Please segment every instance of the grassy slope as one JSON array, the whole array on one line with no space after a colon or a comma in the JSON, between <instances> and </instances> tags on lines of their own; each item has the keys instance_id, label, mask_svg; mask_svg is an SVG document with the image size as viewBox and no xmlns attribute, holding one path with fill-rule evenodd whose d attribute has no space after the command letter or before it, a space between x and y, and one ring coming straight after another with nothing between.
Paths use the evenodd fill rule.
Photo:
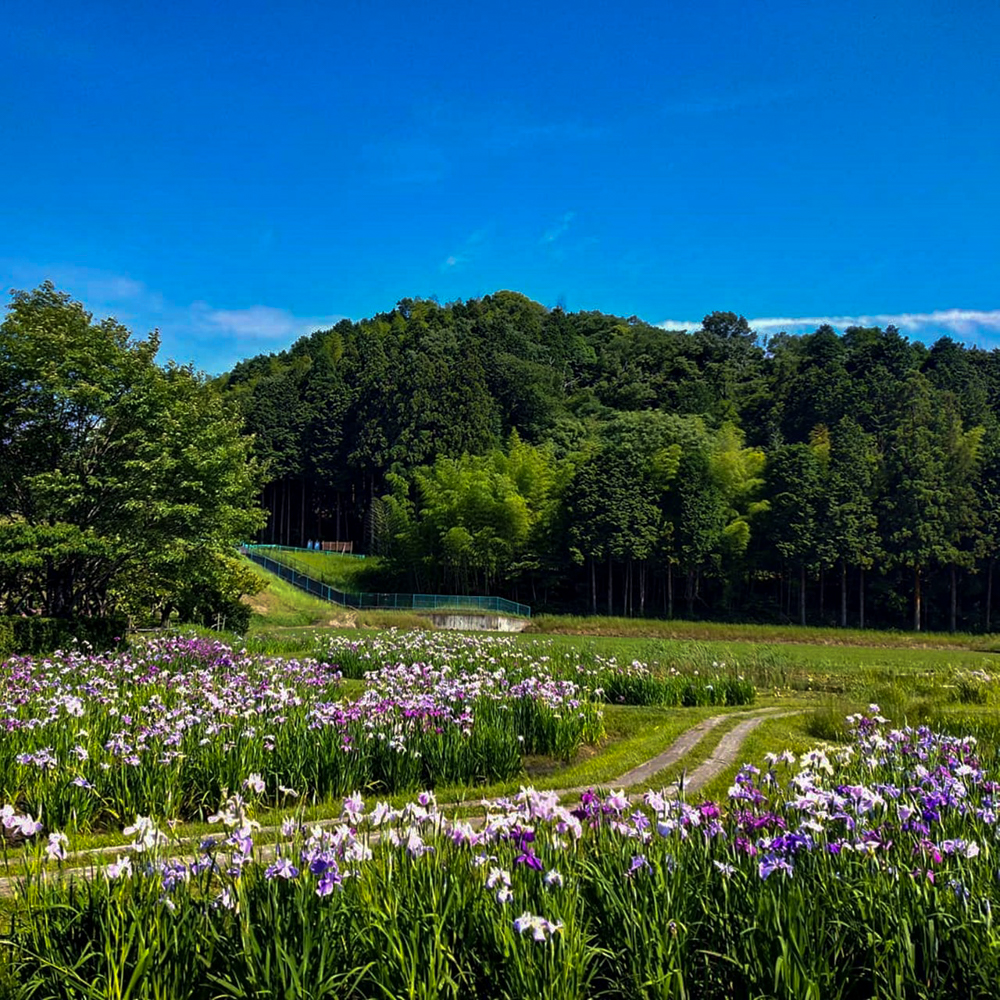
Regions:
<instances>
[{"instance_id":1,"label":"grassy slope","mask_svg":"<svg viewBox=\"0 0 1000 1000\"><path fill-rule=\"evenodd\" d=\"M365 577L378 569L379 561L376 557L362 558L333 553L314 551L295 552L282 550L265 550L263 554L312 578L342 591L354 593L366 590Z\"/></svg>"},{"instance_id":2,"label":"grassy slope","mask_svg":"<svg viewBox=\"0 0 1000 1000\"><path fill-rule=\"evenodd\" d=\"M426 619L409 612L354 610L324 601L303 591L249 560L245 561L265 584L260 593L243 598L255 611L250 631L262 647L257 650L292 655L308 651L317 633L357 627L370 628L419 628L427 626Z\"/></svg>"},{"instance_id":3,"label":"grassy slope","mask_svg":"<svg viewBox=\"0 0 1000 1000\"><path fill-rule=\"evenodd\" d=\"M263 629L278 627L328 625L349 623L343 614L338 615L339 608L304 592L246 559L256 575L264 582L264 587L260 592L244 599L255 610L252 628Z\"/></svg>"}]
</instances>

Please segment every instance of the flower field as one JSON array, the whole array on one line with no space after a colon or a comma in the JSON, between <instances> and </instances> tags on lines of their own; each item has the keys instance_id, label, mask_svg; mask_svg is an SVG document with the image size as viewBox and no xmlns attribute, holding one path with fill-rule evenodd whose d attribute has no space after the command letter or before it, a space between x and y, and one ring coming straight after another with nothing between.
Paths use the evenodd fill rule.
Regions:
<instances>
[{"instance_id":1,"label":"flower field","mask_svg":"<svg viewBox=\"0 0 1000 1000\"><path fill-rule=\"evenodd\" d=\"M448 664L451 669L474 673L486 666L503 669L510 675L542 675L570 681L610 703L675 706L742 705L753 703L755 693L754 685L724 663L714 663L704 671L633 660L619 663L616 657L578 648L557 650L550 640L527 641L507 636L472 636L443 632L398 632L392 630L364 639L335 635L317 647L316 656L335 662L346 678L364 678L378 664L415 661Z\"/></svg>"},{"instance_id":2,"label":"flower field","mask_svg":"<svg viewBox=\"0 0 1000 1000\"><path fill-rule=\"evenodd\" d=\"M206 817L229 791L243 788L249 775L261 775L271 805L286 805L294 795L315 803L359 789L387 793L451 784L469 785L513 778L520 773L524 753L567 759L583 744L601 738L604 685L620 700L641 703L739 704L754 699L753 686L730 675L707 678L656 676L647 665L549 657L540 649L525 651L501 639L390 632L363 642L332 639L320 658L286 659L247 654L216 641L189 637L151 640L123 653L96 656L74 651L37 659L13 658L4 665L0 701L0 794L25 812L43 818L49 828L92 829L134 814L155 813L168 819ZM343 675L364 679L364 692L350 700L341 696Z\"/></svg>"},{"instance_id":3,"label":"flower field","mask_svg":"<svg viewBox=\"0 0 1000 1000\"><path fill-rule=\"evenodd\" d=\"M1000 977L1000 936L991 916L1000 896L996 859L998 778L994 761L980 760L975 741L893 726L872 711L852 719L853 742L836 752L782 753L741 769L724 802L688 803L654 791L633 802L622 793L586 793L566 806L553 794L526 789L511 799L487 803L479 822L449 818L428 791L401 808L349 795L338 823L308 828L290 811L276 843L261 842L248 801L232 794L214 817L223 828L190 857L168 856L169 839L144 817L129 825L133 848L87 879L44 877L39 867L22 883L10 954L11 974L40 996L215 997L219 996L442 997L993 997ZM65 842L57 833L37 836L39 860L63 858ZM9 809L5 823L30 822Z\"/></svg>"},{"instance_id":4,"label":"flower field","mask_svg":"<svg viewBox=\"0 0 1000 1000\"><path fill-rule=\"evenodd\" d=\"M361 788L392 792L442 783L474 783L516 776L524 751L565 756L602 733L600 703L572 681L524 668L515 673L483 662L452 669L413 660L374 664L362 695L353 701L340 698L341 670L330 662L288 660L245 655L215 641L187 638L152 641L127 653L94 657L73 651L38 660L8 660L0 710L0 785L4 798L54 826L84 829L132 814L154 812L168 818L206 816L229 790L242 788L250 774L264 775L272 803L300 794L313 802Z\"/></svg>"}]
</instances>

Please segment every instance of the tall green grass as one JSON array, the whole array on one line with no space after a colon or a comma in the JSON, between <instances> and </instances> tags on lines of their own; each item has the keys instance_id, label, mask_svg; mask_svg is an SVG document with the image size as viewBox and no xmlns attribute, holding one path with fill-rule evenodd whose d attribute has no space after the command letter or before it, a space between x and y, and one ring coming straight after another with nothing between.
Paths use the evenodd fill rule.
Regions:
<instances>
[{"instance_id":1,"label":"tall green grass","mask_svg":"<svg viewBox=\"0 0 1000 1000\"><path fill-rule=\"evenodd\" d=\"M533 618L528 630L533 633L694 640L713 642L738 641L807 643L914 649L930 647L974 649L988 651L1000 651L1000 639L994 635L976 635L961 633L884 631L786 625L772 625L597 616L539 614Z\"/></svg>"},{"instance_id":2,"label":"tall green grass","mask_svg":"<svg viewBox=\"0 0 1000 1000\"><path fill-rule=\"evenodd\" d=\"M941 867L939 880L927 878L928 857L905 858L905 869L885 850L804 850L794 855L794 871L760 876L757 856L743 856L731 837L710 836L697 826L677 824L643 839L622 832L623 823L590 808L586 827L569 847L556 818L514 827L482 848L468 841L475 831L437 833L421 809L402 813L377 841L356 840L346 826L323 843L359 845L351 857L302 853L310 844L301 827L286 842L279 860L296 874L284 878L274 855L233 865L224 846L208 847L207 860L183 877L176 868L139 855L131 877L51 880L30 866L19 888L18 907L2 952L10 995L95 1000L217 1000L222 997L388 997L574 1000L609 996L626 1000L727 1000L748 997L788 1000L953 1000L992 1000L1000 974L1000 930L992 919L992 906L1000 902L992 865L954 853ZM984 844L989 830L971 819L967 835ZM330 871L338 879L324 890L321 879ZM305 874L310 855L316 870Z\"/></svg>"}]
</instances>

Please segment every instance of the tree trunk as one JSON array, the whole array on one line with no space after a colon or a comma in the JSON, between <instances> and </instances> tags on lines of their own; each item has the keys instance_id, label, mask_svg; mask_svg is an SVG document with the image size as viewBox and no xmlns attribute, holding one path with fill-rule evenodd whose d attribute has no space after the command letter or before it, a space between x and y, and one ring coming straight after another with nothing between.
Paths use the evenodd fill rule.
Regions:
<instances>
[{"instance_id":1,"label":"tree trunk","mask_svg":"<svg viewBox=\"0 0 1000 1000\"><path fill-rule=\"evenodd\" d=\"M612 565L612 558L609 552L607 564L608 572L607 588L608 586L608 610L607 612L609 617L613 615L613 588Z\"/></svg>"},{"instance_id":2,"label":"tree trunk","mask_svg":"<svg viewBox=\"0 0 1000 1000\"><path fill-rule=\"evenodd\" d=\"M800 565L799 609L800 625L805 627L807 623L806 616L806 567L804 563Z\"/></svg>"},{"instance_id":3,"label":"tree trunk","mask_svg":"<svg viewBox=\"0 0 1000 1000\"><path fill-rule=\"evenodd\" d=\"M841 627L846 629L847 625L847 567L846 560L842 558L841 563Z\"/></svg>"},{"instance_id":4,"label":"tree trunk","mask_svg":"<svg viewBox=\"0 0 1000 1000\"><path fill-rule=\"evenodd\" d=\"M919 566L914 566L914 579L915 583L914 596L914 631L921 632L921 574Z\"/></svg>"},{"instance_id":5,"label":"tree trunk","mask_svg":"<svg viewBox=\"0 0 1000 1000\"><path fill-rule=\"evenodd\" d=\"M277 503L278 505L278 518L274 525L274 540L276 545L281 545L281 532L285 522L285 483L275 483L275 491L278 495Z\"/></svg>"},{"instance_id":6,"label":"tree trunk","mask_svg":"<svg viewBox=\"0 0 1000 1000\"><path fill-rule=\"evenodd\" d=\"M45 561L46 569L46 583L43 601L43 612L46 617L59 617L62 613L62 605L65 588L61 573L52 558L46 557Z\"/></svg>"},{"instance_id":7,"label":"tree trunk","mask_svg":"<svg viewBox=\"0 0 1000 1000\"><path fill-rule=\"evenodd\" d=\"M865 597L864 574L865 572L863 567L859 567L859 627L862 631L865 627Z\"/></svg>"},{"instance_id":8,"label":"tree trunk","mask_svg":"<svg viewBox=\"0 0 1000 1000\"><path fill-rule=\"evenodd\" d=\"M825 571L821 566L819 573L819 617L821 626L825 625Z\"/></svg>"},{"instance_id":9,"label":"tree trunk","mask_svg":"<svg viewBox=\"0 0 1000 1000\"><path fill-rule=\"evenodd\" d=\"M673 580L672 563L668 563L667 570L667 613L668 619L672 620L674 616L674 595Z\"/></svg>"},{"instance_id":10,"label":"tree trunk","mask_svg":"<svg viewBox=\"0 0 1000 1000\"><path fill-rule=\"evenodd\" d=\"M694 616L694 570L689 568L687 572L686 585L686 599L688 620L693 620Z\"/></svg>"},{"instance_id":11,"label":"tree trunk","mask_svg":"<svg viewBox=\"0 0 1000 1000\"><path fill-rule=\"evenodd\" d=\"M301 483L300 525L300 534L299 545L304 548L306 543L306 484L304 478Z\"/></svg>"},{"instance_id":12,"label":"tree trunk","mask_svg":"<svg viewBox=\"0 0 1000 1000\"><path fill-rule=\"evenodd\" d=\"M596 574L596 559L592 556L590 558L591 580L592 615L597 615L597 597Z\"/></svg>"},{"instance_id":13,"label":"tree trunk","mask_svg":"<svg viewBox=\"0 0 1000 1000\"><path fill-rule=\"evenodd\" d=\"M949 630L953 635L957 630L957 574L956 567L953 563L950 567L950 603Z\"/></svg>"},{"instance_id":14,"label":"tree trunk","mask_svg":"<svg viewBox=\"0 0 1000 1000\"><path fill-rule=\"evenodd\" d=\"M282 544L282 532L284 512L284 506L285 492L283 488L279 492L276 502L278 511L276 527L275 538L276 544Z\"/></svg>"},{"instance_id":15,"label":"tree trunk","mask_svg":"<svg viewBox=\"0 0 1000 1000\"><path fill-rule=\"evenodd\" d=\"M645 617L646 585L646 560L641 560L639 568L639 578L640 582L639 586L640 600L640 617Z\"/></svg>"},{"instance_id":16,"label":"tree trunk","mask_svg":"<svg viewBox=\"0 0 1000 1000\"><path fill-rule=\"evenodd\" d=\"M986 601L985 628L987 633L991 632L991 616L992 596L993 578L994 558L992 555L989 560L988 567Z\"/></svg>"},{"instance_id":17,"label":"tree trunk","mask_svg":"<svg viewBox=\"0 0 1000 1000\"><path fill-rule=\"evenodd\" d=\"M280 515L281 511L280 502L280 493L277 482L271 485L272 495L272 516L270 520L270 542L275 544L279 543L280 537Z\"/></svg>"}]
</instances>

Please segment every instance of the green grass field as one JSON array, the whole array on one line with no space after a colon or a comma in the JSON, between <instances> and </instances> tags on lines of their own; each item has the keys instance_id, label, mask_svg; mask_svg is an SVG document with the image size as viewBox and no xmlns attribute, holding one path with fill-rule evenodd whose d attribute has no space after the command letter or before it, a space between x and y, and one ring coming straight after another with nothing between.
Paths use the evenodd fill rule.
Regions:
<instances>
[{"instance_id":1,"label":"green grass field","mask_svg":"<svg viewBox=\"0 0 1000 1000\"><path fill-rule=\"evenodd\" d=\"M295 655L308 649L317 629L327 630L348 627L377 628L419 628L426 624L425 619L408 612L390 612L350 609L320 599L296 587L248 559L243 560L265 584L261 591L244 599L253 609L250 634L264 651L280 654ZM320 558L325 558L322 553L314 553ZM330 556L342 560L341 556Z\"/></svg>"},{"instance_id":2,"label":"green grass field","mask_svg":"<svg viewBox=\"0 0 1000 1000\"><path fill-rule=\"evenodd\" d=\"M570 650L625 662L634 660L687 670L710 671L715 663L736 669L757 684L757 707L771 707L798 714L763 722L742 744L740 760L759 761L765 753L789 748L797 753L817 744L845 739L844 717L876 702L893 722L927 724L955 733L970 732L993 747L1000 746L1000 659L994 636L923 634L607 618L540 616L513 643L553 658ZM528 760L523 781L546 789L613 784L614 778L666 749L681 733L722 709L668 709L610 705L607 710L607 740L564 765L542 759ZM250 650L297 657L317 651L331 634L355 634L358 629L411 629L426 626L426 620L408 612L351 612L323 603L256 567L269 586L252 600L261 609L244 641ZM734 721L715 728L681 762L656 777L672 781L707 758ZM312 553L296 555L304 571L307 561L327 570L327 581L348 581L351 559ZM493 787L440 789L440 800L477 802L480 798L515 792L519 781ZM707 797L725 795L737 768L733 765L700 792ZM319 804L308 811L317 819L337 810ZM349 681L346 695L358 693Z\"/></svg>"},{"instance_id":3,"label":"green grass field","mask_svg":"<svg viewBox=\"0 0 1000 1000\"><path fill-rule=\"evenodd\" d=\"M555 634L705 641L745 641L759 643L789 643L876 648L950 648L992 650L1000 649L1000 636L937 632L922 633L783 625L771 625L594 616L582 616L539 614L533 618L528 631L546 634Z\"/></svg>"}]
</instances>

